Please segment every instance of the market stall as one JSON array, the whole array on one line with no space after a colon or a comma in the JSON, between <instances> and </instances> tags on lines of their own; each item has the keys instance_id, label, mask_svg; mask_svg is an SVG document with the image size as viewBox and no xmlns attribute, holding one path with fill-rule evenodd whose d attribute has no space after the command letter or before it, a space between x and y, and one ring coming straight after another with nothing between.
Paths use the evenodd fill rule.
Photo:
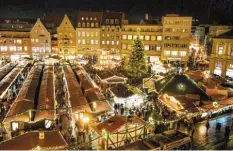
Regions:
<instances>
[{"instance_id":1,"label":"market stall","mask_svg":"<svg viewBox=\"0 0 233 151\"><path fill-rule=\"evenodd\" d=\"M125 107L131 108L136 107L140 107L141 104L142 106L144 96L140 94L137 94L132 91L129 89L123 84L117 84L117 85L109 89L110 92L114 99L114 102L120 104L124 104Z\"/></svg>"}]
</instances>

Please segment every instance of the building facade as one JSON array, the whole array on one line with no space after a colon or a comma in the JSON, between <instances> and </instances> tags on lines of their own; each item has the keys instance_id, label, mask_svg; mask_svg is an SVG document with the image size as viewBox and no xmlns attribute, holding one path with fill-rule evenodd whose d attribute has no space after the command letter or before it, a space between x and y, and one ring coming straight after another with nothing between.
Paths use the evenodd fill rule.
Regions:
<instances>
[{"instance_id":1,"label":"building facade","mask_svg":"<svg viewBox=\"0 0 233 151\"><path fill-rule=\"evenodd\" d=\"M178 60L186 64L188 60L189 50L189 46L191 35L192 17L181 17L177 15L167 15L162 18L163 30L162 50L161 56L161 60L163 61L167 61L167 60L171 61L175 60L176 61Z\"/></svg>"},{"instance_id":2,"label":"building facade","mask_svg":"<svg viewBox=\"0 0 233 151\"><path fill-rule=\"evenodd\" d=\"M162 49L162 26L160 25L124 25L122 26L121 37L121 57L123 57L129 55L132 48L133 40L139 36L139 37L143 42L144 45L144 49L146 53L149 58L149 61L152 62L157 61L160 57Z\"/></svg>"},{"instance_id":3,"label":"building facade","mask_svg":"<svg viewBox=\"0 0 233 151\"><path fill-rule=\"evenodd\" d=\"M69 19L67 15L65 15L63 20L62 21L60 25L57 29L57 33L58 47L58 52L60 56L67 58L67 57L69 58L76 55L77 46L76 37L76 31Z\"/></svg>"},{"instance_id":4,"label":"building facade","mask_svg":"<svg viewBox=\"0 0 233 151\"><path fill-rule=\"evenodd\" d=\"M233 30L231 30L221 35L214 38L213 37L212 52L210 59L210 72L224 77L233 77Z\"/></svg>"},{"instance_id":5,"label":"building facade","mask_svg":"<svg viewBox=\"0 0 233 151\"><path fill-rule=\"evenodd\" d=\"M29 57L31 54L31 45L30 36L29 32L11 31L0 31L0 57L9 59L14 60L20 59L24 57Z\"/></svg>"},{"instance_id":6,"label":"building facade","mask_svg":"<svg viewBox=\"0 0 233 151\"><path fill-rule=\"evenodd\" d=\"M36 23L35 24L31 30L30 33L31 42L32 54L33 57L43 57L51 55L51 36L49 32L48 32L46 28L43 24L40 19L37 19Z\"/></svg>"},{"instance_id":7,"label":"building facade","mask_svg":"<svg viewBox=\"0 0 233 151\"><path fill-rule=\"evenodd\" d=\"M78 56L80 57L87 56L100 55L100 33L102 17L102 12L79 12L77 19L77 26L76 30L77 34L77 46Z\"/></svg>"}]
</instances>

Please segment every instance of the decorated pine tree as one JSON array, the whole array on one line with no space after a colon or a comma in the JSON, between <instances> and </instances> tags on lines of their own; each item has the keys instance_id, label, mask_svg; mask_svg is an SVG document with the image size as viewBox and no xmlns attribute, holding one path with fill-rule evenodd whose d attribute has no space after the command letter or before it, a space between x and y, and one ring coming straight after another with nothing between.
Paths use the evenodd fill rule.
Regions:
<instances>
[{"instance_id":1,"label":"decorated pine tree","mask_svg":"<svg viewBox=\"0 0 233 151\"><path fill-rule=\"evenodd\" d=\"M144 50L144 46L141 39L140 40L138 36L133 42L132 50L130 56L129 55L129 60L125 63L128 76L134 79L138 79L140 78L147 73L146 57L145 54Z\"/></svg>"}]
</instances>

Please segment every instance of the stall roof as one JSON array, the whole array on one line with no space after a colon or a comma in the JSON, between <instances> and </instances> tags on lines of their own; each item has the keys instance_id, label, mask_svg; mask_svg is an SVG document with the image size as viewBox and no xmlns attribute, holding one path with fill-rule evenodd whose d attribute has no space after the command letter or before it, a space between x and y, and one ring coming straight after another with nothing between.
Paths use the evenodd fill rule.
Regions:
<instances>
[{"instance_id":1,"label":"stall roof","mask_svg":"<svg viewBox=\"0 0 233 151\"><path fill-rule=\"evenodd\" d=\"M54 105L55 101L54 94L54 75L53 66L47 66L44 68L43 75L43 76L40 88L38 103L37 107L38 111L36 113L35 117L35 121L38 121L46 118L47 119L54 119L55 117L54 109L55 109Z\"/></svg>"},{"instance_id":2,"label":"stall roof","mask_svg":"<svg viewBox=\"0 0 233 151\"><path fill-rule=\"evenodd\" d=\"M128 117L126 116L116 115L112 117L97 125L95 129L98 134L101 134L102 132L102 130L106 130L108 133L112 133L119 129L120 128L127 123L128 119ZM136 116L132 116L132 123L145 124L147 123L142 119ZM111 123L113 124L110 124Z\"/></svg>"},{"instance_id":3,"label":"stall roof","mask_svg":"<svg viewBox=\"0 0 233 151\"><path fill-rule=\"evenodd\" d=\"M204 100L209 100L209 98L207 94L198 86L196 82L189 78L187 75L183 74L172 74L174 75L170 75L160 80L155 82L155 86L158 92L167 93L167 94L176 96L177 95L195 94L199 94L201 99Z\"/></svg>"},{"instance_id":4,"label":"stall roof","mask_svg":"<svg viewBox=\"0 0 233 151\"><path fill-rule=\"evenodd\" d=\"M8 89L18 76L27 65L27 62L25 66L25 64L18 64L16 68L15 68L5 77L3 79L0 83L0 97L2 97L3 93Z\"/></svg>"},{"instance_id":5,"label":"stall roof","mask_svg":"<svg viewBox=\"0 0 233 151\"><path fill-rule=\"evenodd\" d=\"M31 70L24 83L23 84L22 88L21 88L19 93L15 101L12 105L5 118L6 119L11 116L23 113L28 111L29 110L34 108L34 103L35 95L39 81L40 75L42 70L42 66L40 65L38 66L34 66Z\"/></svg>"},{"instance_id":6,"label":"stall roof","mask_svg":"<svg viewBox=\"0 0 233 151\"><path fill-rule=\"evenodd\" d=\"M8 73L9 72L18 64L13 63L9 63L0 68L0 80L2 80Z\"/></svg>"},{"instance_id":7,"label":"stall roof","mask_svg":"<svg viewBox=\"0 0 233 151\"><path fill-rule=\"evenodd\" d=\"M182 96L175 96L175 97L181 104L184 108L186 110L190 113L195 113L199 112L198 108L194 105L193 100L186 98L188 97Z\"/></svg>"},{"instance_id":8,"label":"stall roof","mask_svg":"<svg viewBox=\"0 0 233 151\"><path fill-rule=\"evenodd\" d=\"M0 143L0 149L3 150L30 150L34 149L39 146L43 149L43 148L54 147L60 147L58 148L63 149L68 146L67 145L67 144L63 137L59 131L48 131L44 132L44 139L39 139L39 131L31 131L18 136L4 142Z\"/></svg>"},{"instance_id":9,"label":"stall roof","mask_svg":"<svg viewBox=\"0 0 233 151\"><path fill-rule=\"evenodd\" d=\"M86 99L83 95L81 88L78 82L75 77L75 75L72 69L69 65L67 65L63 67L67 84L69 94L69 98L71 105L71 106L74 110L74 112L79 112L79 110L82 111L86 110L87 111L91 111L90 107L87 100Z\"/></svg>"},{"instance_id":10,"label":"stall roof","mask_svg":"<svg viewBox=\"0 0 233 151\"><path fill-rule=\"evenodd\" d=\"M126 98L131 96L135 94L130 90L123 84L117 84L117 85L111 88L110 89L111 92L117 97Z\"/></svg>"}]
</instances>

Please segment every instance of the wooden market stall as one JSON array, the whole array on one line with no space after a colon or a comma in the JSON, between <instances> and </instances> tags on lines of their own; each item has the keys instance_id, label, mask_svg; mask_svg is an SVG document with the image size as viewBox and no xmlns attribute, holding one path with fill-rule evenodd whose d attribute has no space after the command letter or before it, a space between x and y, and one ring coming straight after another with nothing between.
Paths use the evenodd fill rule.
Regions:
<instances>
[{"instance_id":1,"label":"wooden market stall","mask_svg":"<svg viewBox=\"0 0 233 151\"><path fill-rule=\"evenodd\" d=\"M92 128L98 136L101 136L97 142L95 142L102 146L102 149L112 149L117 148L138 140L144 138L148 135L150 129L152 128L147 122L140 118L136 116L128 116L130 117L124 116L116 115L112 117L99 124L91 126Z\"/></svg>"},{"instance_id":2,"label":"wooden market stall","mask_svg":"<svg viewBox=\"0 0 233 151\"><path fill-rule=\"evenodd\" d=\"M11 139L0 143L0 150L63 150L67 148L68 146L62 135L59 131L31 131L18 136L17 136Z\"/></svg>"},{"instance_id":3,"label":"wooden market stall","mask_svg":"<svg viewBox=\"0 0 233 151\"><path fill-rule=\"evenodd\" d=\"M6 116L3 121L3 122L7 128L13 130L11 131L22 130L20 129L24 130L27 123L33 120L33 112L35 105L34 103L36 99L36 93L38 93L38 86L39 84L43 66L39 64L36 64L31 70L24 83L23 84L17 97L13 104L11 106Z\"/></svg>"}]
</instances>

